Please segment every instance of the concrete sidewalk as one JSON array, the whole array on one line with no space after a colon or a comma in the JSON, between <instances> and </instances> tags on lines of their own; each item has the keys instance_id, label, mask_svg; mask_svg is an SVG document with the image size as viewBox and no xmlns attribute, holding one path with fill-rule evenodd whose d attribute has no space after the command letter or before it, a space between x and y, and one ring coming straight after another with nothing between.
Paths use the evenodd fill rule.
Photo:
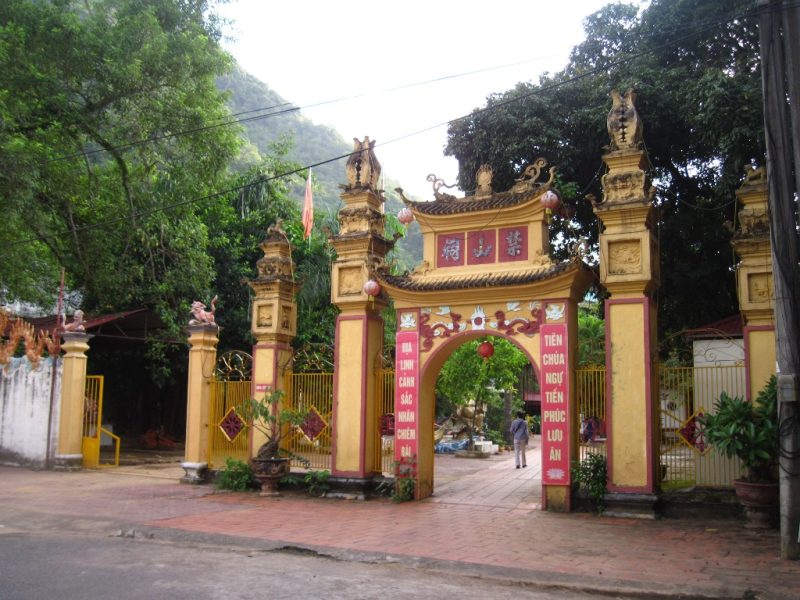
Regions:
<instances>
[{"instance_id":1,"label":"concrete sidewalk","mask_svg":"<svg viewBox=\"0 0 800 600\"><path fill-rule=\"evenodd\" d=\"M780 561L778 532L749 532L738 522L673 520L645 521L609 518L583 514L559 515L538 511L538 494L531 491L536 468L515 470L507 458L498 458L474 469L461 463L451 465L464 471L461 478L440 482L439 495L427 501L397 505L387 500L360 501L310 498L290 493L278 498L262 498L252 493L217 493L210 487L177 484L181 470L172 464L69 473L39 472L0 466L0 544L4 533L50 528L105 535L120 530L134 529L159 538L184 543L209 542L270 549L294 546L350 560L400 562L426 569L519 582L527 585L608 592L646 597L752 598L800 598L800 563ZM485 484L477 487L464 482L469 479ZM497 492L496 485L506 485L505 493Z\"/></svg>"}]
</instances>

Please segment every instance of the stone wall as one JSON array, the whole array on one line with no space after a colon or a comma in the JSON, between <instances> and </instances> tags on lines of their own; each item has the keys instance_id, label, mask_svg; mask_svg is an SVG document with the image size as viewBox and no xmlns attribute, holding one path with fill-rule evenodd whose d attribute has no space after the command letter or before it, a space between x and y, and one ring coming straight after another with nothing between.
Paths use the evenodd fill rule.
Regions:
<instances>
[{"instance_id":1,"label":"stone wall","mask_svg":"<svg viewBox=\"0 0 800 600\"><path fill-rule=\"evenodd\" d=\"M50 454L54 455L57 444L61 390L61 378L63 363L59 358L55 363L55 389L52 395L54 360L49 358L40 360L38 366L34 368L26 357L11 359L5 367L0 368L0 464L6 464L42 467L46 464L48 422L52 423L51 427Z\"/></svg>"}]
</instances>

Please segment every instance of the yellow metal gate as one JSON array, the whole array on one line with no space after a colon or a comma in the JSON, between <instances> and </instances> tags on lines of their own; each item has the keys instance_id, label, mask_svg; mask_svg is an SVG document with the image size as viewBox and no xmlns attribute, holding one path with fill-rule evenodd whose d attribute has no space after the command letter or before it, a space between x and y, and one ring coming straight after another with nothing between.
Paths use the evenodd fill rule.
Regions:
<instances>
[{"instance_id":1,"label":"yellow metal gate","mask_svg":"<svg viewBox=\"0 0 800 600\"><path fill-rule=\"evenodd\" d=\"M375 445L375 464L379 464L381 472L386 475L394 475L394 373L394 369L378 369L375 374L376 396L377 439Z\"/></svg>"},{"instance_id":2,"label":"yellow metal gate","mask_svg":"<svg viewBox=\"0 0 800 600\"><path fill-rule=\"evenodd\" d=\"M230 458L247 462L249 458L249 442L248 427L243 427L238 429L224 426L232 411L241 415L243 406L251 396L251 381L247 380L232 381L215 379L211 381L209 431L209 455L208 460L209 468L217 469L225 466L225 459Z\"/></svg>"},{"instance_id":3,"label":"yellow metal gate","mask_svg":"<svg viewBox=\"0 0 800 600\"><path fill-rule=\"evenodd\" d=\"M108 435L115 443L115 454L113 466L119 466L119 448L120 438L102 427L102 420L104 389L104 375L97 376L87 376L85 386L85 397L82 432L82 463L84 468L99 468L100 464L100 454L101 438L103 434Z\"/></svg>"},{"instance_id":4,"label":"yellow metal gate","mask_svg":"<svg viewBox=\"0 0 800 600\"><path fill-rule=\"evenodd\" d=\"M246 352L236 350L226 352L218 357L214 372L214 379L210 381L208 462L209 468L219 469L225 466L226 458L247 461L250 457L250 430L241 418L244 405L251 399L252 356Z\"/></svg>"},{"instance_id":5,"label":"yellow metal gate","mask_svg":"<svg viewBox=\"0 0 800 600\"><path fill-rule=\"evenodd\" d=\"M309 462L306 466L297 461L292 462L292 467L305 467L317 470L328 470L332 469L331 458L332 431L331 424L333 408L333 372L295 373L288 372L285 379L287 386L286 400L288 407L306 413L306 418L302 424L294 429L289 437L288 450Z\"/></svg>"}]
</instances>

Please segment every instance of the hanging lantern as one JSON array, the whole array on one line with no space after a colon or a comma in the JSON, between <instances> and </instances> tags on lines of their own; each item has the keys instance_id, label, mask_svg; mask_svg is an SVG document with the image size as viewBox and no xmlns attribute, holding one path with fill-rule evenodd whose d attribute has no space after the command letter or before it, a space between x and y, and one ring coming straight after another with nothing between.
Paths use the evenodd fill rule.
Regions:
<instances>
[{"instance_id":1,"label":"hanging lantern","mask_svg":"<svg viewBox=\"0 0 800 600\"><path fill-rule=\"evenodd\" d=\"M364 293L371 297L377 297L381 292L381 287L379 283L372 279L370 279L364 284L363 289Z\"/></svg>"},{"instance_id":2,"label":"hanging lantern","mask_svg":"<svg viewBox=\"0 0 800 600\"><path fill-rule=\"evenodd\" d=\"M553 190L549 190L543 194L540 200L542 204L545 208L548 215L552 213L559 205L561 201L559 196Z\"/></svg>"},{"instance_id":3,"label":"hanging lantern","mask_svg":"<svg viewBox=\"0 0 800 600\"><path fill-rule=\"evenodd\" d=\"M490 342L484 341L478 346L477 351L478 355L486 361L494 354L494 346Z\"/></svg>"},{"instance_id":4,"label":"hanging lantern","mask_svg":"<svg viewBox=\"0 0 800 600\"><path fill-rule=\"evenodd\" d=\"M414 216L412 211L408 207L404 207L399 211L397 215L397 220L405 226L409 225L410 223L414 221Z\"/></svg>"}]
</instances>

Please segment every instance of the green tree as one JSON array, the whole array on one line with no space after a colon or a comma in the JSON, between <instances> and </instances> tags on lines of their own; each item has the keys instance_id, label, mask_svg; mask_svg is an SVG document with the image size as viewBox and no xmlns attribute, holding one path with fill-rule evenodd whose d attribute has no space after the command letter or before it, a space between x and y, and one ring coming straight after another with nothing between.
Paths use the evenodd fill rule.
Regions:
<instances>
[{"instance_id":1,"label":"green tree","mask_svg":"<svg viewBox=\"0 0 800 600\"><path fill-rule=\"evenodd\" d=\"M502 401L498 392L501 390L516 391L519 374L528 362L527 356L511 343L501 338L494 338L491 342L494 346L494 355L485 361L478 355L477 350L482 340L476 340L465 343L456 350L443 366L436 383L436 397L450 405L452 413L455 408L474 402L476 410L488 413L502 411Z\"/></svg>"},{"instance_id":2,"label":"green tree","mask_svg":"<svg viewBox=\"0 0 800 600\"><path fill-rule=\"evenodd\" d=\"M589 366L605 366L605 321L596 316L587 310L580 308L578 316L578 366L584 367Z\"/></svg>"},{"instance_id":3,"label":"green tree","mask_svg":"<svg viewBox=\"0 0 800 600\"><path fill-rule=\"evenodd\" d=\"M604 170L600 157L608 139L605 124L610 105L608 90L634 88L637 92L637 107L644 124L645 140L653 168L658 214L657 230L661 252L661 286L659 292L659 325L663 335L725 317L736 311L735 281L730 272L733 259L725 222L735 219L734 191L741 181L743 166L753 160L763 162L763 136L756 23L746 15L751 3L745 0L717 3L694 0L654 0L643 12L635 5L611 4L584 21L585 41L575 47L565 70L544 76L535 84L521 83L511 90L488 97L485 107L450 125L446 153L460 160L459 185L471 190L476 169L484 161L495 167L495 189L508 189L522 166L543 155L557 166L570 217L552 220L551 235L563 234L568 242L582 235L596 244L598 226L585 193L602 199L600 176Z\"/></svg>"},{"instance_id":4,"label":"green tree","mask_svg":"<svg viewBox=\"0 0 800 600\"><path fill-rule=\"evenodd\" d=\"M6 217L0 225L0 243L4 243L4 255L14 258L0 262L0 291L5 301L16 299L52 300L57 290L59 267L66 268L68 285L88 312L104 312L153 305L169 328L164 336L174 338L191 299L208 295L214 275L213 260L207 255L208 231L190 199L202 197L219 188L239 144L237 129L214 126L228 114L222 94L215 88L215 78L231 66L231 59L218 45L220 34L212 9L214 3L201 0L95 0L91 2L14 0L0 4L0 206ZM30 263L35 267L22 277L20 266ZM172 135L192 129L191 135Z\"/></svg>"}]
</instances>

